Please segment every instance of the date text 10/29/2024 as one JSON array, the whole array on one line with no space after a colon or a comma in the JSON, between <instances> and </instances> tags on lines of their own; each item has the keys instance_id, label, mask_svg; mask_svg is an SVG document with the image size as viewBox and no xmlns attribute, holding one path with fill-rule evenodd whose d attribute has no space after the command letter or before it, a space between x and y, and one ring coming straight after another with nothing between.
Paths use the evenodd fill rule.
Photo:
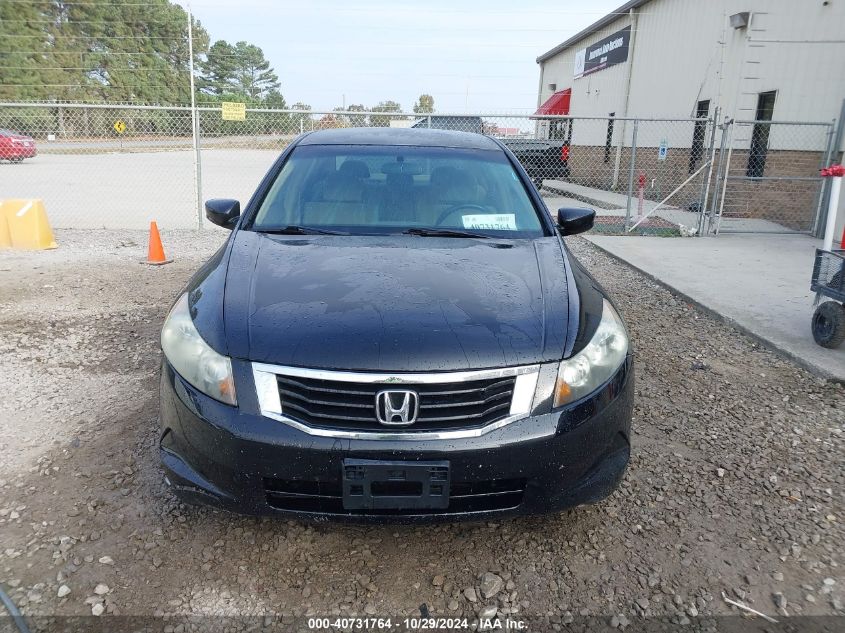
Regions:
<instances>
[{"instance_id":1,"label":"date text 10/29/2024","mask_svg":"<svg viewBox=\"0 0 845 633\"><path fill-rule=\"evenodd\" d=\"M387 618L372 617L360 618L323 618L315 617L308 619L307 625L310 630L317 631L391 630L408 631L432 631L469 630L473 628L480 631L527 631L527 622L518 619L493 617L488 618L480 617L477 621L477 626L473 627L474 622L466 618L441 618L433 617Z\"/></svg>"}]
</instances>

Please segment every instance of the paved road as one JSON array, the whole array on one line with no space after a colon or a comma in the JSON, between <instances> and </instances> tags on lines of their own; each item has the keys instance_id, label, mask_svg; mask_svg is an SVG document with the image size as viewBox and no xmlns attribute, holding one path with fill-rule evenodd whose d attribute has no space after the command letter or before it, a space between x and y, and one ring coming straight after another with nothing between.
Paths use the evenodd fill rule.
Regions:
<instances>
[{"instance_id":1,"label":"paved road","mask_svg":"<svg viewBox=\"0 0 845 633\"><path fill-rule=\"evenodd\" d=\"M37 141L37 146L40 153L66 152L70 151L83 153L87 152L153 150L161 148L176 149L192 149L192 137L137 137L127 136L123 138L115 138L91 140L77 140ZM233 136L229 135L219 136L202 135L200 143L203 148L216 147L268 147L272 144L277 144L279 149L295 138L296 134Z\"/></svg>"},{"instance_id":2,"label":"paved road","mask_svg":"<svg viewBox=\"0 0 845 633\"><path fill-rule=\"evenodd\" d=\"M194 196L193 153L189 151L163 151L155 152L80 154L67 155L43 154L19 164L0 163L0 195L4 198L43 198L52 225L57 228L146 228L150 219L156 219L162 228L191 228L196 226L197 211ZM275 150L211 149L202 152L203 198L230 197L246 202L279 152Z\"/></svg>"}]
</instances>

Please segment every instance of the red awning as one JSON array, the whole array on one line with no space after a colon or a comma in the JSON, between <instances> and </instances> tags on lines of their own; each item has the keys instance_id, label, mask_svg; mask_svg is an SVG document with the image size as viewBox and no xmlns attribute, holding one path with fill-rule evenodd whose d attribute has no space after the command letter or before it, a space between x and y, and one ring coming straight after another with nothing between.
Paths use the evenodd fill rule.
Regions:
<instances>
[{"instance_id":1,"label":"red awning","mask_svg":"<svg viewBox=\"0 0 845 633\"><path fill-rule=\"evenodd\" d=\"M556 92L539 107L533 116L556 115L568 115L570 110L571 88Z\"/></svg>"}]
</instances>

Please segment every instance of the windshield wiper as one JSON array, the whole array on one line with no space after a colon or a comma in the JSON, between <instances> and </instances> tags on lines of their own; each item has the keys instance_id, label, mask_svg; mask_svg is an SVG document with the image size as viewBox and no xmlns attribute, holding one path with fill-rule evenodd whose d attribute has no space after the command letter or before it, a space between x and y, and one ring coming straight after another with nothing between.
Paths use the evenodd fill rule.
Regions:
<instances>
[{"instance_id":1,"label":"windshield wiper","mask_svg":"<svg viewBox=\"0 0 845 633\"><path fill-rule=\"evenodd\" d=\"M334 231L299 225L289 225L284 227L270 227L258 229L258 232L271 234L292 235L306 235L311 234L334 235L349 235L349 233Z\"/></svg>"},{"instance_id":2,"label":"windshield wiper","mask_svg":"<svg viewBox=\"0 0 845 633\"><path fill-rule=\"evenodd\" d=\"M488 239L489 236L465 231L450 229L437 229L415 228L411 228L403 232L403 234L414 235L426 237L444 237L467 238L473 238Z\"/></svg>"}]
</instances>

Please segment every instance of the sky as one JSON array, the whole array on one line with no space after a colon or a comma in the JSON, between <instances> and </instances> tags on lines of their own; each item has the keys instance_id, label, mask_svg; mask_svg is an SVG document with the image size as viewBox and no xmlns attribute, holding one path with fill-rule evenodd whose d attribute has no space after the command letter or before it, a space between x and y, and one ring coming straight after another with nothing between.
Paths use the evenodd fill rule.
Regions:
<instances>
[{"instance_id":1,"label":"sky","mask_svg":"<svg viewBox=\"0 0 845 633\"><path fill-rule=\"evenodd\" d=\"M353 104L374 105L383 100L398 101L409 112L420 93L432 94L437 112L480 111L510 113L533 112L536 107L539 71L535 58L620 6L624 0L395 0L391 2L365 0L191 0L191 9L213 40L224 39L232 43L243 39L261 47L280 78L281 90L289 105L302 101L317 111Z\"/></svg>"}]
</instances>

